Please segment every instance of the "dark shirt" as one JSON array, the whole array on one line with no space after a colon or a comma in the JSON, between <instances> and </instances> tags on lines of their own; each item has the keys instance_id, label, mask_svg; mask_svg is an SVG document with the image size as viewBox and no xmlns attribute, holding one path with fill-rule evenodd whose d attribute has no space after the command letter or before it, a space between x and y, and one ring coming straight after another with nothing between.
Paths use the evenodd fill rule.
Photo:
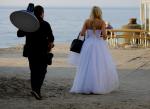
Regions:
<instances>
[{"instance_id":1,"label":"dark shirt","mask_svg":"<svg viewBox=\"0 0 150 109\"><path fill-rule=\"evenodd\" d=\"M114 28L110 25L109 25L105 28L108 29L112 29ZM107 35L111 35L111 32L107 31ZM113 35L115 34L113 33L112 33Z\"/></svg>"},{"instance_id":2,"label":"dark shirt","mask_svg":"<svg viewBox=\"0 0 150 109\"><path fill-rule=\"evenodd\" d=\"M108 29L112 29L114 28L110 25L109 25L105 28Z\"/></svg>"},{"instance_id":3,"label":"dark shirt","mask_svg":"<svg viewBox=\"0 0 150 109\"><path fill-rule=\"evenodd\" d=\"M26 47L26 51L27 55L26 57L32 56L33 57L45 56L47 54L48 50L48 45L49 43L53 43L54 42L54 38L51 27L49 23L45 21L41 18L39 19L38 17L38 19L40 23L40 27L37 31L33 32L24 32L20 30L18 30L17 35L19 37L27 36L26 37L26 41L24 51Z\"/></svg>"}]
</instances>

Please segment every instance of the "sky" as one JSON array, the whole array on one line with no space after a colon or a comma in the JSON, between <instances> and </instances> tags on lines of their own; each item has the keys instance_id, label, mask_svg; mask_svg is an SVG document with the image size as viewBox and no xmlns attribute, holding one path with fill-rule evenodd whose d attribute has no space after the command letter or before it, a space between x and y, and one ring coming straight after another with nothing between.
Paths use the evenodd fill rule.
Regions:
<instances>
[{"instance_id":1,"label":"sky","mask_svg":"<svg viewBox=\"0 0 150 109\"><path fill-rule=\"evenodd\" d=\"M27 6L28 3L31 2L35 4L35 5L39 5L39 4L43 6L52 7L89 7L95 5L97 5L103 7L139 7L140 5L140 0L0 0L0 6Z\"/></svg>"}]
</instances>

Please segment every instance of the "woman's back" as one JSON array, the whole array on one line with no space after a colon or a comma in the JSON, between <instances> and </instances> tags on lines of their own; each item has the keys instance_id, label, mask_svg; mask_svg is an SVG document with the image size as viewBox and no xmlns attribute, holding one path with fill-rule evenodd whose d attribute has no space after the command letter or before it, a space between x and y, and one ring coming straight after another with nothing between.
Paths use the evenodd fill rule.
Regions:
<instances>
[{"instance_id":1,"label":"woman's back","mask_svg":"<svg viewBox=\"0 0 150 109\"><path fill-rule=\"evenodd\" d=\"M100 30L101 32L102 33L98 35L101 37L103 37L103 39L106 39L106 31L105 26L106 28L105 23L103 20L97 19L92 19L90 18L86 20L82 29L81 34L83 36L84 36L87 30L92 30L94 35L96 30Z\"/></svg>"},{"instance_id":2,"label":"woman's back","mask_svg":"<svg viewBox=\"0 0 150 109\"><path fill-rule=\"evenodd\" d=\"M96 19L92 20L93 19L89 19L86 21L86 25L87 27L85 28L90 29L95 30L93 29L97 30L101 30L103 22L103 20Z\"/></svg>"}]
</instances>

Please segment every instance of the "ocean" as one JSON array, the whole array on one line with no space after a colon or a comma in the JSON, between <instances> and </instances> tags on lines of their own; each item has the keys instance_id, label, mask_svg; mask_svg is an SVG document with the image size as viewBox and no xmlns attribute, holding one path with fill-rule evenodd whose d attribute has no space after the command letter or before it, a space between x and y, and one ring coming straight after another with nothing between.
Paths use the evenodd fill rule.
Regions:
<instances>
[{"instance_id":1,"label":"ocean","mask_svg":"<svg viewBox=\"0 0 150 109\"><path fill-rule=\"evenodd\" d=\"M91 10L90 8L45 8L45 15L44 19L49 22L52 28L54 36L55 36L55 42L70 42L77 36L80 31L85 20L86 19L88 18ZM24 44L25 38L18 38L16 35L17 28L12 25L9 18L10 14L14 11L19 10L24 10L24 8L20 8L16 7L10 8L4 7L6 8L0 7L0 14L1 12L0 21L0 48L4 48L11 47L22 44ZM116 29L121 28L122 25L127 24L129 19L132 18L137 18L137 23L141 24L140 23L140 8L102 8L103 14L103 18L105 21L109 21L114 28Z\"/></svg>"}]
</instances>

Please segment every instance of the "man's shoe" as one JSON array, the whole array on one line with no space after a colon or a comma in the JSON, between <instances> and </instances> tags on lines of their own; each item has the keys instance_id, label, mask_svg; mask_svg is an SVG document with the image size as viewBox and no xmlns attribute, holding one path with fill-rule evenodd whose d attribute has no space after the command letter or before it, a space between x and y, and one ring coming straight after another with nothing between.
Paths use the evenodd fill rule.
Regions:
<instances>
[{"instance_id":1,"label":"man's shoe","mask_svg":"<svg viewBox=\"0 0 150 109\"><path fill-rule=\"evenodd\" d=\"M31 94L38 100L42 100L42 99L41 95L34 91L31 91Z\"/></svg>"}]
</instances>

